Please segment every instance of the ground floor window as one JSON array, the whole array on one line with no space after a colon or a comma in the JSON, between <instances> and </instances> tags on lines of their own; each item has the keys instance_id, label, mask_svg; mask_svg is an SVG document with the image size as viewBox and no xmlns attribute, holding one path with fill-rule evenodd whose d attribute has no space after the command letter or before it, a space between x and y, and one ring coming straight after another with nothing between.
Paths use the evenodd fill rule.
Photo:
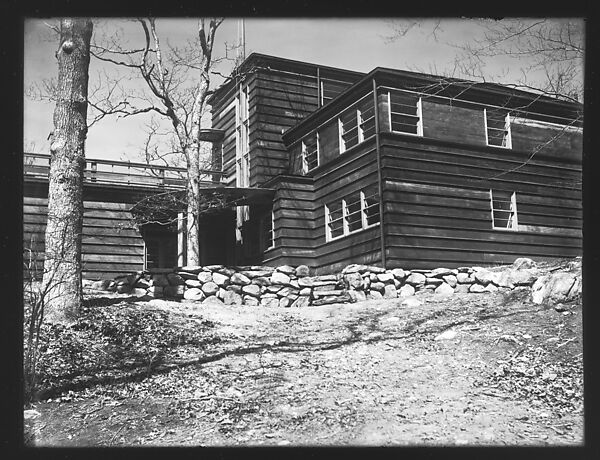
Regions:
<instances>
[{"instance_id":1,"label":"ground floor window","mask_svg":"<svg viewBox=\"0 0 600 460\"><path fill-rule=\"evenodd\" d=\"M341 200L331 202L325 205L325 219L326 241L330 241L376 225L380 222L379 207L379 196L377 185L375 184L366 188L347 195Z\"/></svg>"},{"instance_id":2,"label":"ground floor window","mask_svg":"<svg viewBox=\"0 0 600 460\"><path fill-rule=\"evenodd\" d=\"M516 230L518 229L518 224L516 200L516 194L517 193L497 190L490 190L490 195L492 223L493 229Z\"/></svg>"},{"instance_id":3,"label":"ground floor window","mask_svg":"<svg viewBox=\"0 0 600 460\"><path fill-rule=\"evenodd\" d=\"M143 230L144 248L144 269L148 270L158 268L172 268L177 266L177 258L178 254L177 241L177 233L169 228L158 228L149 226Z\"/></svg>"}]
</instances>

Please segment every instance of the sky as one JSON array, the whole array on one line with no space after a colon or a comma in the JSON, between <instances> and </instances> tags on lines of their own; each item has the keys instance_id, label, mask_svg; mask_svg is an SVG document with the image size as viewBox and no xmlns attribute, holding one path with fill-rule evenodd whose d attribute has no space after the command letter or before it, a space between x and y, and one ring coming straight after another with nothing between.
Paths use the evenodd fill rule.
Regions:
<instances>
[{"instance_id":1,"label":"sky","mask_svg":"<svg viewBox=\"0 0 600 460\"><path fill-rule=\"evenodd\" d=\"M457 48L453 44L466 43L481 35L481 27L472 21L459 19L446 19L441 22L437 40L430 34L436 20L430 19L423 20L404 37L390 42L387 38L393 33L391 18L351 19L270 19L245 19L246 55L254 52L351 70L367 72L378 66L437 74L452 67ZM24 150L49 153L48 135L53 130L52 119L55 103L27 96L27 88L49 78L57 78L58 68L54 55L59 41L49 31L48 25L52 20L26 19L24 30L24 112L23 117L24 137L23 142ZM105 119L90 128L86 144L86 157L107 159L139 161L146 134L147 116ZM157 28L163 44L177 45L194 36L197 26L196 19L157 19ZM115 18L95 20L94 34L108 33L113 35L121 31L123 39L134 40L140 37L140 26L133 22ZM495 81L502 83L515 82L519 77L519 66L506 58L496 58L486 69L490 75L503 76ZM232 44L237 43L238 19L228 17L217 31L215 55L225 55L225 42ZM90 66L90 78L99 71L111 72L111 66L92 59ZM232 66L228 63L218 69L224 74L228 74ZM219 84L219 77L214 77L213 82ZM131 85L138 85L138 81L131 81Z\"/></svg>"}]
</instances>

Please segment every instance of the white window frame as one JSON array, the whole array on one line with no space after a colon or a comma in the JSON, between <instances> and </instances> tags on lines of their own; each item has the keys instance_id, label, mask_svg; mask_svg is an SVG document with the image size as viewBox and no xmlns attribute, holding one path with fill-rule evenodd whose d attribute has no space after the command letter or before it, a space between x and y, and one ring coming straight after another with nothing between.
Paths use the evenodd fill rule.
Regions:
<instances>
[{"instance_id":1,"label":"white window frame","mask_svg":"<svg viewBox=\"0 0 600 460\"><path fill-rule=\"evenodd\" d=\"M508 149L512 149L511 119L510 112L507 112L505 116L505 127L504 131L506 132L506 136L503 140L506 145L497 145L489 143L488 128L488 117L487 108L484 108L484 122L486 145L489 146L499 148Z\"/></svg>"},{"instance_id":2,"label":"white window frame","mask_svg":"<svg viewBox=\"0 0 600 460\"><path fill-rule=\"evenodd\" d=\"M250 171L249 152L250 148L249 129L249 89L247 85L240 84L236 98L236 186L241 187L248 187L250 180Z\"/></svg>"},{"instance_id":3,"label":"white window frame","mask_svg":"<svg viewBox=\"0 0 600 460\"><path fill-rule=\"evenodd\" d=\"M332 235L331 229L330 225L332 221L330 212L327 204L324 205L325 215L325 232L326 242L334 241L339 239L359 232L376 226L380 224L381 219L377 222L369 225L366 212L368 205L366 202L366 197L364 191L360 190L359 195L361 219L361 227L351 231L349 227L347 203L346 198L341 199L342 221L342 234L334 237Z\"/></svg>"},{"instance_id":4,"label":"white window frame","mask_svg":"<svg viewBox=\"0 0 600 460\"><path fill-rule=\"evenodd\" d=\"M338 137L339 143L339 153L341 154L345 152L346 150L346 143L343 137L344 131L344 126L341 117L338 117L338 133L339 139Z\"/></svg>"},{"instance_id":5,"label":"white window frame","mask_svg":"<svg viewBox=\"0 0 600 460\"><path fill-rule=\"evenodd\" d=\"M390 130L393 133L409 135L423 137L423 127L422 104L422 98L420 97L418 98L416 106L418 119L416 125L417 133L413 133L402 131L393 131L392 118L391 93L391 90L387 90L388 108L388 119Z\"/></svg>"},{"instance_id":6,"label":"white window frame","mask_svg":"<svg viewBox=\"0 0 600 460\"><path fill-rule=\"evenodd\" d=\"M360 110L361 109L357 109L357 126L358 144L359 144L364 141L364 132L362 126L362 114Z\"/></svg>"},{"instance_id":7,"label":"white window frame","mask_svg":"<svg viewBox=\"0 0 600 460\"><path fill-rule=\"evenodd\" d=\"M510 206L509 210L494 209L494 198L493 196L494 190L490 188L490 202L492 225L492 229L496 230L509 231L518 231L518 216L516 198L516 192L512 192L510 200ZM508 221L511 225L506 227L502 226L496 226L495 219L495 211L504 212L509 212L509 217ZM498 190L499 193L503 191Z\"/></svg>"},{"instance_id":8,"label":"white window frame","mask_svg":"<svg viewBox=\"0 0 600 460\"><path fill-rule=\"evenodd\" d=\"M269 247L268 245L267 250L269 250L275 248L275 239L274 232L275 228L274 223L274 211L271 211L271 229L270 233L271 237L269 243Z\"/></svg>"}]
</instances>

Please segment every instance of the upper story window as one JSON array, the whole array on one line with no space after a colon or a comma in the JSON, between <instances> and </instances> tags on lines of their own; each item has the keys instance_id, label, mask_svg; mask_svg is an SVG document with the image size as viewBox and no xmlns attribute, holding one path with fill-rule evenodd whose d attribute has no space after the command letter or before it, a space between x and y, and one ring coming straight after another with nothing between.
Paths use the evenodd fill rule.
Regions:
<instances>
[{"instance_id":1,"label":"upper story window","mask_svg":"<svg viewBox=\"0 0 600 460\"><path fill-rule=\"evenodd\" d=\"M249 137L249 90L247 85L240 85L236 99L236 185L240 187L248 187L250 170L249 157L250 144Z\"/></svg>"},{"instance_id":2,"label":"upper story window","mask_svg":"<svg viewBox=\"0 0 600 460\"><path fill-rule=\"evenodd\" d=\"M397 91L388 91L387 95L389 111L388 110L389 120L389 124L392 132L396 132L423 136L422 109L421 98L416 94Z\"/></svg>"},{"instance_id":3,"label":"upper story window","mask_svg":"<svg viewBox=\"0 0 600 460\"><path fill-rule=\"evenodd\" d=\"M505 148L512 148L510 124L510 115L506 110L490 108L484 108L486 139L486 145L495 146Z\"/></svg>"},{"instance_id":4,"label":"upper story window","mask_svg":"<svg viewBox=\"0 0 600 460\"><path fill-rule=\"evenodd\" d=\"M326 223L325 227L326 235L326 241L330 241L348 235L375 225L380 222L379 207L379 197L377 185L375 184L362 190L354 192L346 196L340 201L335 201L325 205L325 215Z\"/></svg>"},{"instance_id":5,"label":"upper story window","mask_svg":"<svg viewBox=\"0 0 600 460\"><path fill-rule=\"evenodd\" d=\"M518 229L518 225L516 199L516 194L517 193L497 190L490 190L490 197L492 213L492 229L516 230Z\"/></svg>"},{"instance_id":6,"label":"upper story window","mask_svg":"<svg viewBox=\"0 0 600 460\"><path fill-rule=\"evenodd\" d=\"M302 140L301 146L302 164L302 173L305 174L315 168L319 165L319 136L318 132L314 135L308 136Z\"/></svg>"},{"instance_id":7,"label":"upper story window","mask_svg":"<svg viewBox=\"0 0 600 460\"><path fill-rule=\"evenodd\" d=\"M350 109L341 114L338 120L340 154L348 149L362 142L375 133L375 128L374 105L371 95L367 95L360 102Z\"/></svg>"}]
</instances>

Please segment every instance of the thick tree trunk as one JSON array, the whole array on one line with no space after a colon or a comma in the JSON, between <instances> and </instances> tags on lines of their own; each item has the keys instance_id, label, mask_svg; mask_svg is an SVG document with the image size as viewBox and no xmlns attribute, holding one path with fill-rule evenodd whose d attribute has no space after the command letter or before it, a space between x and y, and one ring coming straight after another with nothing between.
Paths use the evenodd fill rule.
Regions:
<instances>
[{"instance_id":1,"label":"thick tree trunk","mask_svg":"<svg viewBox=\"0 0 600 460\"><path fill-rule=\"evenodd\" d=\"M200 196L199 191L200 187L199 182L200 176L199 153L198 144L197 142L192 145L187 155L187 172L188 176L187 185L187 240L186 238L187 256L186 261L187 265L200 265L199 217L199 212Z\"/></svg>"},{"instance_id":2,"label":"thick tree trunk","mask_svg":"<svg viewBox=\"0 0 600 460\"><path fill-rule=\"evenodd\" d=\"M45 316L48 321L67 323L74 321L79 313L82 297L81 274L81 239L83 216L82 182L85 165L84 145L87 133L87 108L88 74L90 55L89 51L93 25L89 19L74 19L68 18L61 21L60 47L57 52L58 66L59 70L56 107L54 113L54 130L51 147L48 205L48 218L45 237L46 250L44 267L43 286L45 297Z\"/></svg>"}]
</instances>

